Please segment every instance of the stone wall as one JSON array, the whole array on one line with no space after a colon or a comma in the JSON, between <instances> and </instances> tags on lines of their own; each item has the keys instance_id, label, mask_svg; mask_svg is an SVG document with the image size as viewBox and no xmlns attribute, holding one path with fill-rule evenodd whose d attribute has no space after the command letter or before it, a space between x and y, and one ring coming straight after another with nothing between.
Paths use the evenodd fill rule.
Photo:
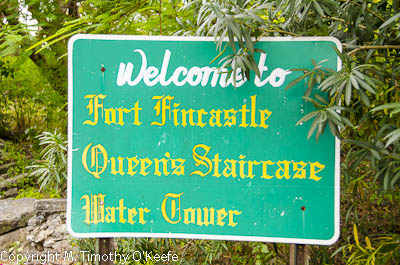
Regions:
<instances>
[{"instance_id":1,"label":"stone wall","mask_svg":"<svg viewBox=\"0 0 400 265\"><path fill-rule=\"evenodd\" d=\"M22 199L14 200L12 199L0 200L0 251L8 251L13 244L17 243L22 248L24 253L54 253L63 253L72 250L67 238L68 234L66 227L66 199L44 199L40 200L29 198Z\"/></svg>"}]
</instances>

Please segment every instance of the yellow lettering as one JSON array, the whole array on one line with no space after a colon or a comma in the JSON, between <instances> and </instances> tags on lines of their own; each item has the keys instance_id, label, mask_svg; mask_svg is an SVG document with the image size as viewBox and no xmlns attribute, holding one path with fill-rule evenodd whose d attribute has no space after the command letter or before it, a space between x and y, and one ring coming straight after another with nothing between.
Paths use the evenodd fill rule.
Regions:
<instances>
[{"instance_id":1,"label":"yellow lettering","mask_svg":"<svg viewBox=\"0 0 400 265\"><path fill-rule=\"evenodd\" d=\"M268 128L269 126L270 125L266 125L265 122L270 116L273 113L267 109L264 110L259 110L260 114L260 125L258 125L262 128Z\"/></svg>"},{"instance_id":2,"label":"yellow lettering","mask_svg":"<svg viewBox=\"0 0 400 265\"><path fill-rule=\"evenodd\" d=\"M236 162L238 161L231 159L227 159L224 161L225 167L222 173L224 175L222 176L228 177L233 176L231 177L236 178L237 175L236 170ZM230 166L227 164L230 163Z\"/></svg>"},{"instance_id":3,"label":"yellow lettering","mask_svg":"<svg viewBox=\"0 0 400 265\"><path fill-rule=\"evenodd\" d=\"M276 163L274 162L273 162L269 160L267 161L261 161L262 165L262 174L261 178L268 179L270 179L274 177L270 175L268 175L267 170L267 166L269 165L273 165Z\"/></svg>"},{"instance_id":4,"label":"yellow lettering","mask_svg":"<svg viewBox=\"0 0 400 265\"><path fill-rule=\"evenodd\" d=\"M125 200L121 199L119 201L119 207L118 205L117 209L119 212L119 222L121 223L125 223L126 221L126 219L124 217L124 210L126 210L126 207L124 205L124 201Z\"/></svg>"},{"instance_id":5,"label":"yellow lettering","mask_svg":"<svg viewBox=\"0 0 400 265\"><path fill-rule=\"evenodd\" d=\"M279 167L279 169L275 172L275 176L279 179L282 179L284 176L286 179L290 179L291 176L289 174L289 166L291 162L286 160L282 161L278 161L277 164ZM284 168L281 167L282 163L284 166ZM283 174L280 173L283 172Z\"/></svg>"},{"instance_id":6,"label":"yellow lettering","mask_svg":"<svg viewBox=\"0 0 400 265\"><path fill-rule=\"evenodd\" d=\"M105 118L104 122L108 125L117 123L116 122L116 110L113 108L106 108L108 109L104 109Z\"/></svg>"},{"instance_id":7,"label":"yellow lettering","mask_svg":"<svg viewBox=\"0 0 400 265\"><path fill-rule=\"evenodd\" d=\"M168 193L164 196L165 198L162 203L161 208L162 215L164 219L168 222L172 224L177 224L181 219L181 205L180 200L181 196L183 193L178 194L172 193ZM171 201L170 206L171 215L170 217L167 213L167 205L168 199L172 199L169 201ZM170 220L175 218L176 212L178 212L179 216L177 220ZM178 207L176 207L176 199L178 199Z\"/></svg>"},{"instance_id":8,"label":"yellow lettering","mask_svg":"<svg viewBox=\"0 0 400 265\"><path fill-rule=\"evenodd\" d=\"M245 178L246 176L244 171L244 167L247 161L242 160L247 157L243 155L239 155L239 159L241 160L238 161L239 167L239 175L241 178Z\"/></svg>"},{"instance_id":9,"label":"yellow lettering","mask_svg":"<svg viewBox=\"0 0 400 265\"><path fill-rule=\"evenodd\" d=\"M224 127L227 126L231 127L232 125L235 126L236 124L236 115L237 111L236 111L232 108L233 109L225 110L224 108L224 119L226 120L224 124Z\"/></svg>"},{"instance_id":10,"label":"yellow lettering","mask_svg":"<svg viewBox=\"0 0 400 265\"><path fill-rule=\"evenodd\" d=\"M184 175L185 169L184 165L185 161L185 159L178 158L176 159L171 159L172 175ZM178 165L176 164L179 163Z\"/></svg>"},{"instance_id":11,"label":"yellow lettering","mask_svg":"<svg viewBox=\"0 0 400 265\"><path fill-rule=\"evenodd\" d=\"M144 176L148 175L150 173L145 170L147 169L154 163L148 158L143 158L145 159L140 159L141 163L141 169L139 173L140 174Z\"/></svg>"},{"instance_id":12,"label":"yellow lettering","mask_svg":"<svg viewBox=\"0 0 400 265\"><path fill-rule=\"evenodd\" d=\"M221 161L219 158L219 153L218 153L216 154L215 155L213 160L212 160L214 163L214 172L213 176L218 177L222 176L221 175L219 172L219 164Z\"/></svg>"},{"instance_id":13,"label":"yellow lettering","mask_svg":"<svg viewBox=\"0 0 400 265\"><path fill-rule=\"evenodd\" d=\"M111 158L111 174L116 175L118 174L123 175L125 174L123 168L123 162L124 158L119 156L117 159L118 159L118 172L116 169L116 161L114 157Z\"/></svg>"},{"instance_id":14,"label":"yellow lettering","mask_svg":"<svg viewBox=\"0 0 400 265\"><path fill-rule=\"evenodd\" d=\"M134 111L134 120L133 124L137 126L139 126L143 123L141 121L140 123L139 116L139 111L143 109L139 107L139 102L138 100L135 104L134 108L131 109Z\"/></svg>"},{"instance_id":15,"label":"yellow lettering","mask_svg":"<svg viewBox=\"0 0 400 265\"><path fill-rule=\"evenodd\" d=\"M256 122L256 117L255 119L256 113L256 95L250 97L251 99L251 120L250 127L253 127L254 128L258 126L258 124Z\"/></svg>"},{"instance_id":16,"label":"yellow lettering","mask_svg":"<svg viewBox=\"0 0 400 265\"><path fill-rule=\"evenodd\" d=\"M105 209L107 213L105 219L106 223L114 223L116 222L115 217L115 207L106 207L106 209Z\"/></svg>"},{"instance_id":17,"label":"yellow lettering","mask_svg":"<svg viewBox=\"0 0 400 265\"><path fill-rule=\"evenodd\" d=\"M181 110L182 116L182 126L185 127L187 126L187 120L186 115L189 114L189 122L190 126L195 126L194 119L193 121L193 116L194 110L192 109L187 110L187 111L183 109Z\"/></svg>"},{"instance_id":18,"label":"yellow lettering","mask_svg":"<svg viewBox=\"0 0 400 265\"><path fill-rule=\"evenodd\" d=\"M209 113L207 112L203 109L199 109L201 110L197 110L198 119L197 126L201 127L202 129L206 124L207 123L203 123L202 120L202 115L205 115Z\"/></svg>"},{"instance_id":19,"label":"yellow lettering","mask_svg":"<svg viewBox=\"0 0 400 265\"><path fill-rule=\"evenodd\" d=\"M152 98L153 100L157 100L157 102L153 109L155 110L156 114L156 116L159 116L161 113L161 122L153 121L150 125L164 126L166 121L166 112L168 109L169 113L169 119L171 119L171 100L175 99L174 98L173 96L153 96ZM168 104L167 102L168 100Z\"/></svg>"},{"instance_id":20,"label":"yellow lettering","mask_svg":"<svg viewBox=\"0 0 400 265\"><path fill-rule=\"evenodd\" d=\"M305 179L306 177L306 170L305 172L304 167L308 164L301 161L299 162L293 162L293 171L295 171L293 178L293 179L297 178L301 179Z\"/></svg>"},{"instance_id":21,"label":"yellow lettering","mask_svg":"<svg viewBox=\"0 0 400 265\"><path fill-rule=\"evenodd\" d=\"M108 164L108 157L107 152L104 147L100 144L96 145L91 148L91 162L90 167L95 167L94 171L90 171L88 166L87 163L87 155L88 151L92 144L93 143L89 143L85 148L82 154L82 164L84 168L88 173L92 174L95 178L100 179L100 174L102 174L105 170ZM99 158L99 154L101 154L103 158L103 165L101 166L100 167ZM100 171L98 170L101 169Z\"/></svg>"},{"instance_id":22,"label":"yellow lettering","mask_svg":"<svg viewBox=\"0 0 400 265\"><path fill-rule=\"evenodd\" d=\"M163 173L166 177L167 176L171 173L169 172L168 171L168 163L170 156L169 152L167 152L163 155L165 156L169 159L161 158L163 159L154 159L155 168L154 173L155 175L160 176L161 176L161 173L159 169L160 165L160 161L162 164L163 169Z\"/></svg>"},{"instance_id":23,"label":"yellow lettering","mask_svg":"<svg viewBox=\"0 0 400 265\"><path fill-rule=\"evenodd\" d=\"M243 127L244 128L248 127L248 123L247 125L246 120L247 113L250 111L247 109L247 104L243 104L241 109L238 111L242 113L241 124L240 123L239 127Z\"/></svg>"},{"instance_id":24,"label":"yellow lettering","mask_svg":"<svg viewBox=\"0 0 400 265\"><path fill-rule=\"evenodd\" d=\"M195 209L191 208L187 208L185 209L184 210L184 223L187 224L195 224Z\"/></svg>"},{"instance_id":25,"label":"yellow lettering","mask_svg":"<svg viewBox=\"0 0 400 265\"><path fill-rule=\"evenodd\" d=\"M144 224L148 221L145 221L144 219L144 213L150 213L148 212L152 211L147 208L139 208L139 223L143 225Z\"/></svg>"},{"instance_id":26,"label":"yellow lettering","mask_svg":"<svg viewBox=\"0 0 400 265\"><path fill-rule=\"evenodd\" d=\"M222 126L221 122L221 118L220 116L222 113L222 111L218 109L219 110L215 110L213 108L210 112L211 116L209 120L209 123L211 127L214 127L216 125L217 127L221 127Z\"/></svg>"},{"instance_id":27,"label":"yellow lettering","mask_svg":"<svg viewBox=\"0 0 400 265\"><path fill-rule=\"evenodd\" d=\"M225 209L226 208L222 208L222 209L217 210L217 225L222 226L226 225L224 224L226 223L222 221L226 218L227 214L228 215Z\"/></svg>"},{"instance_id":28,"label":"yellow lettering","mask_svg":"<svg viewBox=\"0 0 400 265\"><path fill-rule=\"evenodd\" d=\"M135 208L128 208L128 223L132 224L133 225L136 221L132 219L137 215L137 212Z\"/></svg>"},{"instance_id":29,"label":"yellow lettering","mask_svg":"<svg viewBox=\"0 0 400 265\"><path fill-rule=\"evenodd\" d=\"M174 118L174 126L178 126L179 125L178 118L178 111L181 109L176 108L180 106L180 103L174 103L173 105L174 109L172 110Z\"/></svg>"},{"instance_id":30,"label":"yellow lettering","mask_svg":"<svg viewBox=\"0 0 400 265\"><path fill-rule=\"evenodd\" d=\"M136 174L137 172L138 171L133 171L139 163L139 159L138 161L137 157L130 157L132 158L127 158L128 162L128 170L127 174L131 175L132 176ZM133 164L134 163L136 164Z\"/></svg>"},{"instance_id":31,"label":"yellow lettering","mask_svg":"<svg viewBox=\"0 0 400 265\"><path fill-rule=\"evenodd\" d=\"M128 113L131 112L131 109L121 108L119 108L117 109L118 113L118 123L116 124L123 126L125 124L123 120L124 113Z\"/></svg>"},{"instance_id":32,"label":"yellow lettering","mask_svg":"<svg viewBox=\"0 0 400 265\"><path fill-rule=\"evenodd\" d=\"M253 173L253 165L258 165L262 163L257 161L256 161L252 160L254 161L248 161L248 175L247 177L252 179L255 175Z\"/></svg>"},{"instance_id":33,"label":"yellow lettering","mask_svg":"<svg viewBox=\"0 0 400 265\"><path fill-rule=\"evenodd\" d=\"M230 210L228 211L229 213L229 219L228 226L235 227L238 223L233 221L234 215L240 215L242 212L235 210Z\"/></svg>"},{"instance_id":34,"label":"yellow lettering","mask_svg":"<svg viewBox=\"0 0 400 265\"><path fill-rule=\"evenodd\" d=\"M310 161L310 175L309 179L316 180L314 181L318 181L322 178L317 176L315 175L325 168L325 165L323 165L318 162L311 163ZM317 168L319 169L316 169Z\"/></svg>"},{"instance_id":35,"label":"yellow lettering","mask_svg":"<svg viewBox=\"0 0 400 265\"><path fill-rule=\"evenodd\" d=\"M208 146L203 144L199 144L195 146L194 146L192 151L193 159L194 159L196 163L194 164L197 166L202 165L204 166L209 170L205 173L201 172L203 171L197 170L192 172L189 176L194 175L194 174L199 175L203 177L210 173L212 170L212 162L207 156L208 152L210 151L211 147ZM199 147L200 148L204 150L204 154L203 155L199 155L196 151Z\"/></svg>"},{"instance_id":36,"label":"yellow lettering","mask_svg":"<svg viewBox=\"0 0 400 265\"><path fill-rule=\"evenodd\" d=\"M85 199L85 204L82 208L85 212L85 218L84 222L88 224L88 226L91 222L90 217L91 212L90 209L90 197L87 195L85 195L81 197L80 200Z\"/></svg>"},{"instance_id":37,"label":"yellow lettering","mask_svg":"<svg viewBox=\"0 0 400 265\"><path fill-rule=\"evenodd\" d=\"M97 125L98 121L99 113L99 108L102 116L103 118L103 101L106 97L106 95L99 94L99 95L94 94L90 94L85 96L84 99L89 99L89 102L86 108L87 108L89 112L88 114L91 115L93 114L93 121L87 120L83 122L84 126L85 124L93 126ZM101 100L101 103L98 101Z\"/></svg>"},{"instance_id":38,"label":"yellow lettering","mask_svg":"<svg viewBox=\"0 0 400 265\"><path fill-rule=\"evenodd\" d=\"M204 207L203 210L200 208L197 209L197 225L202 226L204 225L207 226L211 224L214 225L214 221L215 209L213 208L207 209L209 208ZM202 220L202 215L204 216Z\"/></svg>"}]
</instances>

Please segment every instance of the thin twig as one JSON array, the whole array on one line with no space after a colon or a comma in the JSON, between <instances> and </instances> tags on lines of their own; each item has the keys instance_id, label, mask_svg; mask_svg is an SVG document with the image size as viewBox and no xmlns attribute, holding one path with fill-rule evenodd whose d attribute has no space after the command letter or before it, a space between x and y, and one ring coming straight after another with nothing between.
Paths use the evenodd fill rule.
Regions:
<instances>
[{"instance_id":1,"label":"thin twig","mask_svg":"<svg viewBox=\"0 0 400 265\"><path fill-rule=\"evenodd\" d=\"M400 45L379 45L375 46L362 46L355 49L349 52L348 55L351 55L361 50L372 49L400 49Z\"/></svg>"},{"instance_id":2,"label":"thin twig","mask_svg":"<svg viewBox=\"0 0 400 265\"><path fill-rule=\"evenodd\" d=\"M273 33L278 33L290 35L296 37L300 36L299 35L294 33L278 29L262 29L263 31ZM264 36L264 34L261 35Z\"/></svg>"},{"instance_id":3,"label":"thin twig","mask_svg":"<svg viewBox=\"0 0 400 265\"><path fill-rule=\"evenodd\" d=\"M188 241L186 245L182 248L177 251L179 251L183 249L184 247L184 250L182 254L181 259L179 263L179 265L180 265L183 260L184 255L185 256L187 249L194 240L192 239Z\"/></svg>"},{"instance_id":4,"label":"thin twig","mask_svg":"<svg viewBox=\"0 0 400 265\"><path fill-rule=\"evenodd\" d=\"M373 11L368 7L367 6L366 10L375 16L383 22L385 22L385 19L381 16L375 12ZM347 0L339 0L342 2L348 2L348 1L360 7L362 7L362 4L360 4L356 2Z\"/></svg>"},{"instance_id":5,"label":"thin twig","mask_svg":"<svg viewBox=\"0 0 400 265\"><path fill-rule=\"evenodd\" d=\"M321 16L324 18L333 20L342 22L348 25L350 24L348 23L343 19L335 17L327 16ZM358 25L358 26L363 29L366 29L367 27L361 24Z\"/></svg>"},{"instance_id":6,"label":"thin twig","mask_svg":"<svg viewBox=\"0 0 400 265\"><path fill-rule=\"evenodd\" d=\"M159 25L160 35L162 35L162 18L161 14L162 8L162 0L160 0L159 3L159 13L158 11L159 15Z\"/></svg>"},{"instance_id":7,"label":"thin twig","mask_svg":"<svg viewBox=\"0 0 400 265\"><path fill-rule=\"evenodd\" d=\"M290 32L275 28L276 29L271 29L259 28L262 30L266 32L270 32L277 33L286 34L296 37L300 36L294 33ZM248 27L250 30L252 27L253 26L247 23L239 22L239 23L244 25ZM263 36L262 34L261 38Z\"/></svg>"}]
</instances>

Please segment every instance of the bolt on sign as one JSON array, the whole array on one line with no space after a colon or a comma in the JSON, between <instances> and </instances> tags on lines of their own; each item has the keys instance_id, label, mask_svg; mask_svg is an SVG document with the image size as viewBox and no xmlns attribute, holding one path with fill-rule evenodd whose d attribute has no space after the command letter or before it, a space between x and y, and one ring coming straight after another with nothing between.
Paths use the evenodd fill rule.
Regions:
<instances>
[{"instance_id":1,"label":"bolt on sign","mask_svg":"<svg viewBox=\"0 0 400 265\"><path fill-rule=\"evenodd\" d=\"M306 140L311 121L297 126L297 122L306 114L314 110L313 106L304 100L305 83L301 82L288 89L284 88L303 73L289 70L296 68L313 68L312 59L331 69L338 70L341 64L333 46L341 49L340 41L330 37L304 38L263 38L255 46L265 51L254 56L261 77L251 76L248 81L239 71L234 74L218 66L218 60L212 61L218 55L213 38L99 35L75 35L70 40L68 49L69 63L69 109L68 226L71 234L78 237L105 237L109 236L187 238L262 241L313 244L332 244L339 236L339 141L327 130L317 142L313 138Z\"/></svg>"}]
</instances>

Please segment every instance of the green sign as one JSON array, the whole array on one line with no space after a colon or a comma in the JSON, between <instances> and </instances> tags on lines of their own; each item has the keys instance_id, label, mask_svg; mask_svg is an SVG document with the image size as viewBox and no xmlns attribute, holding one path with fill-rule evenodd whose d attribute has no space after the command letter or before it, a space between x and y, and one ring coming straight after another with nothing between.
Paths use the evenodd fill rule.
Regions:
<instances>
[{"instance_id":1,"label":"green sign","mask_svg":"<svg viewBox=\"0 0 400 265\"><path fill-rule=\"evenodd\" d=\"M296 122L309 112L313 111L313 106L302 99L305 89L304 81L289 89L285 89L288 83L300 76L301 72L290 72L295 68L313 68L312 59L318 62L324 60L323 66L338 70L341 64L332 46L342 47L336 39L329 37L307 38L264 38L255 45L266 52L255 55L261 78L252 76L249 81L239 72L234 75L218 67L218 60L212 62L218 53L212 38L97 35L75 35L69 42L69 115L68 222L70 234L79 237L104 237L108 236L190 238L261 241L316 244L332 244L339 236L339 142L327 130L316 143L315 139L306 140L310 122L296 126Z\"/></svg>"}]
</instances>

